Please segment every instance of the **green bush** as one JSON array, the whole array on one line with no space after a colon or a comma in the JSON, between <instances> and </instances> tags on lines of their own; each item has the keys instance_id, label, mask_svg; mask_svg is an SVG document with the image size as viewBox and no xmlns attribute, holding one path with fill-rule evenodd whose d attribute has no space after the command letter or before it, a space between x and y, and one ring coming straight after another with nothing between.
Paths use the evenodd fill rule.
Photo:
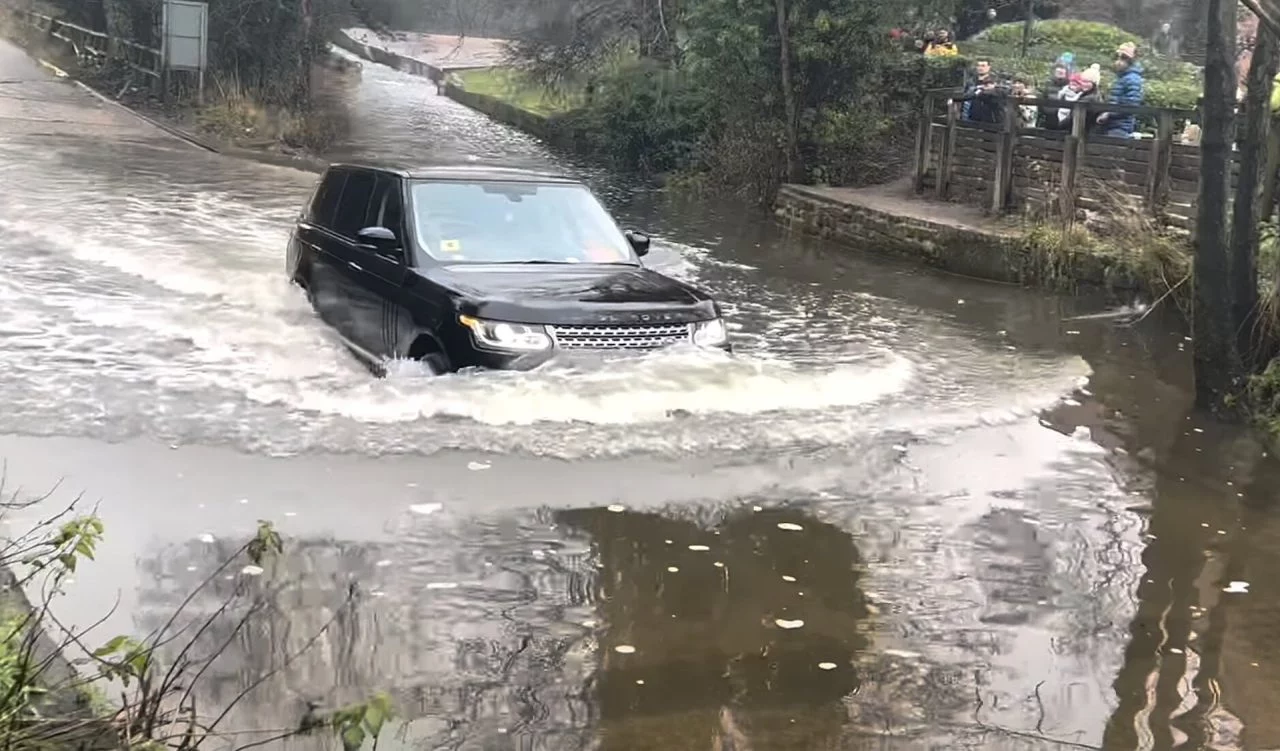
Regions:
<instances>
[{"instance_id":1,"label":"green bush","mask_svg":"<svg viewBox=\"0 0 1280 751\"><path fill-rule=\"evenodd\" d=\"M651 60L623 58L605 67L594 75L583 106L556 119L559 127L568 130L579 146L606 158L618 166L647 173L663 173L694 162L708 127L707 101L682 72Z\"/></svg>"},{"instance_id":2,"label":"green bush","mask_svg":"<svg viewBox=\"0 0 1280 751\"><path fill-rule=\"evenodd\" d=\"M1037 22L1033 28L1031 45L1056 49L1055 57L1065 51L1073 51L1078 62L1091 53L1104 55L1107 60L1121 44L1132 43L1141 47L1142 41L1138 36L1112 25L1089 21L1070 19L1057 19ZM1019 22L992 26L976 36L974 40L1020 49L1022 43L1024 23Z\"/></svg>"},{"instance_id":3,"label":"green bush","mask_svg":"<svg viewBox=\"0 0 1280 751\"><path fill-rule=\"evenodd\" d=\"M1147 80L1145 87L1145 102L1146 106L1175 108L1193 110L1197 108L1199 98L1202 94L1202 84L1194 80Z\"/></svg>"},{"instance_id":4,"label":"green bush","mask_svg":"<svg viewBox=\"0 0 1280 751\"><path fill-rule=\"evenodd\" d=\"M923 92L932 89L957 87L963 85L965 72L971 65L970 60L962 57L948 57L938 58L909 53L886 64L882 81L882 94L888 102L900 101L909 102L912 109L923 96Z\"/></svg>"},{"instance_id":5,"label":"green bush","mask_svg":"<svg viewBox=\"0 0 1280 751\"><path fill-rule=\"evenodd\" d=\"M872 106L829 106L817 113L808 131L810 142L807 162L813 183L852 186L873 184L891 180L906 169L905 160L912 154L908 144L914 142L913 118L896 118L882 115Z\"/></svg>"}]
</instances>

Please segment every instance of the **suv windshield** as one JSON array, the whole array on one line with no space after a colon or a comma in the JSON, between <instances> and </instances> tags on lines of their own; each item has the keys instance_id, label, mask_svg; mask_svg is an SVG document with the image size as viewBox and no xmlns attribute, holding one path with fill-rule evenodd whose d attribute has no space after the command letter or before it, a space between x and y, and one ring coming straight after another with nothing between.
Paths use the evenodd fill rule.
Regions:
<instances>
[{"instance_id":1,"label":"suv windshield","mask_svg":"<svg viewBox=\"0 0 1280 751\"><path fill-rule=\"evenodd\" d=\"M490 182L418 181L412 185L414 220L421 251L431 258L445 262L516 263L636 263L636 259L623 233L588 189L581 185L517 182Z\"/></svg>"}]
</instances>

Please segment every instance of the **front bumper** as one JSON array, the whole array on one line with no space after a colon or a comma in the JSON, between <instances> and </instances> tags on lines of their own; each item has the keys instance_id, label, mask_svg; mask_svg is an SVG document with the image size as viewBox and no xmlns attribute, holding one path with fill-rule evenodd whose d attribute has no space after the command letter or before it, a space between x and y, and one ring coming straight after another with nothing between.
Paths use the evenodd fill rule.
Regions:
<instances>
[{"instance_id":1,"label":"front bumper","mask_svg":"<svg viewBox=\"0 0 1280 751\"><path fill-rule=\"evenodd\" d=\"M536 352L511 353L479 348L472 344L466 364L487 369L521 371L532 370L553 360L563 360L578 357L585 360L603 355L616 355L624 353L648 353L660 351L677 345L671 345L646 349L642 348L609 347L589 348L584 347L570 348L555 346L550 349ZM729 354L733 352L731 343L727 341L723 344L704 348L719 350Z\"/></svg>"}]
</instances>

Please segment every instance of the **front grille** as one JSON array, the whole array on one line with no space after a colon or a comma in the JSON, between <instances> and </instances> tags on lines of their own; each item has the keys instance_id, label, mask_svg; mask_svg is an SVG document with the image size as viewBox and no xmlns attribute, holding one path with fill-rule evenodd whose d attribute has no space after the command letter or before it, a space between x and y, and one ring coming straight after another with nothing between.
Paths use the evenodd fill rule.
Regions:
<instances>
[{"instance_id":1,"label":"front grille","mask_svg":"<svg viewBox=\"0 0 1280 751\"><path fill-rule=\"evenodd\" d=\"M690 324L665 324L555 326L548 327L558 346L565 349L654 349L690 341Z\"/></svg>"}]
</instances>

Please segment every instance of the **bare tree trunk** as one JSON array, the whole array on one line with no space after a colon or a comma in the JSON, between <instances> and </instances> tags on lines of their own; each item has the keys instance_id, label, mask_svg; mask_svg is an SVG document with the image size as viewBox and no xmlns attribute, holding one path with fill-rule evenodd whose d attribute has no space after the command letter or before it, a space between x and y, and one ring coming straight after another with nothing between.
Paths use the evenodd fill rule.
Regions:
<instances>
[{"instance_id":1,"label":"bare tree trunk","mask_svg":"<svg viewBox=\"0 0 1280 751\"><path fill-rule=\"evenodd\" d=\"M1240 163L1233 215L1229 266L1233 319L1240 356L1247 373L1256 372L1262 343L1257 337L1258 284L1257 261L1260 222L1267 218L1269 211L1260 201L1271 193L1265 187L1267 181L1273 181L1274 177L1264 174L1268 156L1269 125L1271 120L1270 103L1273 81L1280 64L1280 51L1275 34L1268 27L1260 26L1246 82L1247 88L1244 103L1245 120L1238 139Z\"/></svg>"},{"instance_id":2,"label":"bare tree trunk","mask_svg":"<svg viewBox=\"0 0 1280 751\"><path fill-rule=\"evenodd\" d=\"M1034 0L1025 0L1025 14L1021 45L1021 57L1026 57L1031 40L1034 26Z\"/></svg>"},{"instance_id":3,"label":"bare tree trunk","mask_svg":"<svg viewBox=\"0 0 1280 751\"><path fill-rule=\"evenodd\" d=\"M106 23L106 30L109 40L109 53L114 57L123 47L117 44L116 40L134 41L132 11L127 0L103 0L103 6Z\"/></svg>"},{"instance_id":4,"label":"bare tree trunk","mask_svg":"<svg viewBox=\"0 0 1280 751\"><path fill-rule=\"evenodd\" d=\"M788 13L786 0L776 0L777 22L780 45L780 67L781 91L784 103L785 135L786 181L795 182L800 174L798 139L798 120L796 100L792 79Z\"/></svg>"},{"instance_id":5,"label":"bare tree trunk","mask_svg":"<svg viewBox=\"0 0 1280 751\"><path fill-rule=\"evenodd\" d=\"M638 19L639 50L642 57L647 57L667 62L673 59L675 49L674 40L668 25L667 0L638 0L635 11Z\"/></svg>"},{"instance_id":6,"label":"bare tree trunk","mask_svg":"<svg viewBox=\"0 0 1280 751\"><path fill-rule=\"evenodd\" d=\"M1193 317L1194 344L1193 353L1197 404L1202 408L1220 411L1236 387L1236 378L1242 371L1232 320L1231 279L1227 250L1228 242L1227 209L1236 86L1235 61L1236 4L1234 0L1205 0L1208 5L1205 86L1202 108L1201 175L1194 258L1195 294Z\"/></svg>"},{"instance_id":7,"label":"bare tree trunk","mask_svg":"<svg viewBox=\"0 0 1280 751\"><path fill-rule=\"evenodd\" d=\"M302 37L299 49L299 78L298 107L307 108L311 102L312 50L311 44L312 40L313 14L312 0L300 0L300 4L302 27Z\"/></svg>"}]
</instances>

